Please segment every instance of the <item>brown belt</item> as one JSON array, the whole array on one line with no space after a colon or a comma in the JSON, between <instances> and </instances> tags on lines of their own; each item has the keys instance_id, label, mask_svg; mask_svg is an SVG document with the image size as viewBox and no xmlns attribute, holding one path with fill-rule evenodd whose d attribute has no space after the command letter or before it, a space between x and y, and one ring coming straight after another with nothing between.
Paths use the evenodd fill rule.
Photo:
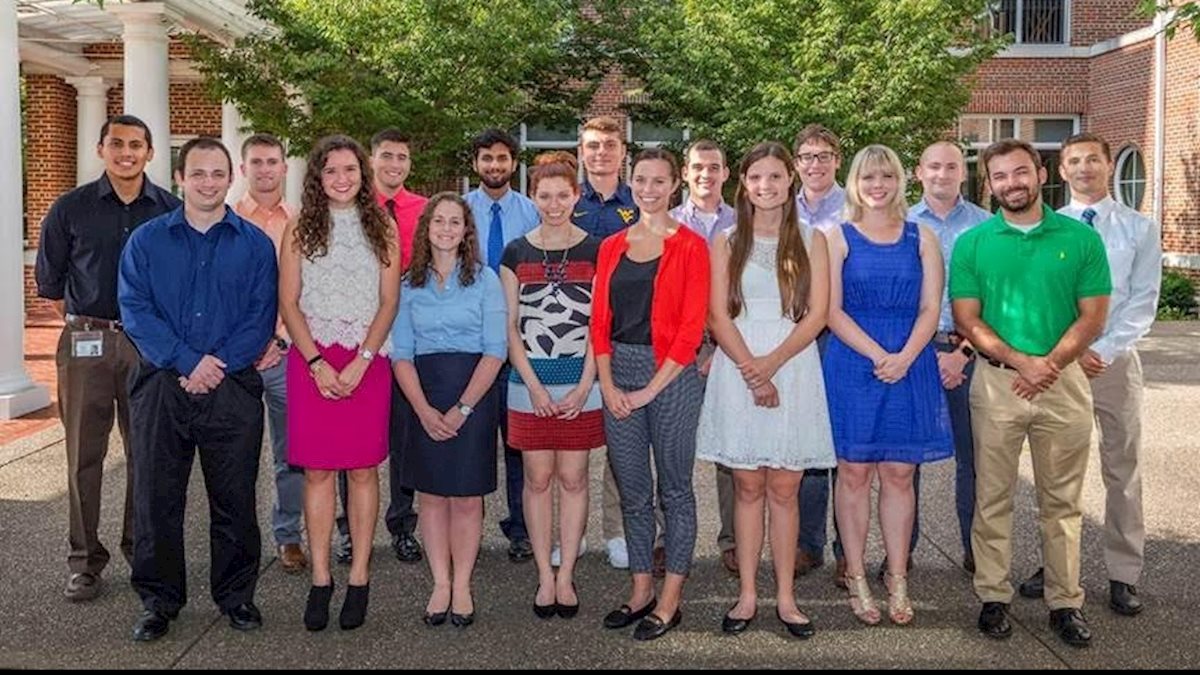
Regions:
<instances>
[{"instance_id":1,"label":"brown belt","mask_svg":"<svg viewBox=\"0 0 1200 675\"><path fill-rule=\"evenodd\" d=\"M65 324L72 328L87 330L108 330L116 332L123 332L123 326L119 320L106 319L72 314L67 314L65 318Z\"/></svg>"}]
</instances>

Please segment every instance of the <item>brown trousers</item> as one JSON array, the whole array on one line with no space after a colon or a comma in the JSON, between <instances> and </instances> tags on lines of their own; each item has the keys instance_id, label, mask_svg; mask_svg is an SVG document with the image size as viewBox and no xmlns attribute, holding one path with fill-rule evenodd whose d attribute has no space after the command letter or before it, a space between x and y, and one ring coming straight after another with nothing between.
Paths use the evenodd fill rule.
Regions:
<instances>
[{"instance_id":1,"label":"brown trousers","mask_svg":"<svg viewBox=\"0 0 1200 675\"><path fill-rule=\"evenodd\" d=\"M61 334L56 354L59 413L64 426L68 469L69 548L68 564L72 573L101 574L111 555L99 540L98 529L101 507L103 469L115 414L122 438L125 456L126 484L120 547L128 560L132 555L132 495L133 483L129 436L129 402L128 379L139 358L135 347L121 331L103 330L103 354L99 357L73 357L71 335L83 331L83 327L66 326Z\"/></svg>"}]
</instances>

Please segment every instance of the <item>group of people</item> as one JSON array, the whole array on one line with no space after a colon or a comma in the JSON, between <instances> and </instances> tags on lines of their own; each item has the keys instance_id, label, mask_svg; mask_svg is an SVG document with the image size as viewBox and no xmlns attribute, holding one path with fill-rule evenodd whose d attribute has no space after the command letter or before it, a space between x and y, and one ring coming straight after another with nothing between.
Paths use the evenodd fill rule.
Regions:
<instances>
[{"instance_id":1,"label":"group of people","mask_svg":"<svg viewBox=\"0 0 1200 675\"><path fill-rule=\"evenodd\" d=\"M58 199L43 224L36 274L41 296L55 300L66 321L56 360L70 471L69 600L96 598L109 554L97 537L101 470L115 411L130 460L123 548L143 607L132 632L137 641L161 638L187 601L182 522L188 476L198 448L210 504L213 599L235 629L256 629L263 620L253 600L261 559L254 489L266 416L274 452L273 534L284 571L312 571L302 623L313 632L327 627L334 590L332 560L351 564L338 625L354 629L367 619L371 549L380 507L378 465L388 459L391 496L385 519L400 561L427 560L434 580L422 621L466 627L476 619L471 581L484 523L483 497L498 488L498 437L505 462L510 560L536 562L535 616L571 618L580 610L574 563L584 549L590 452L605 447L604 537L610 564L631 571L629 597L602 622L650 641L678 627L697 535L694 460L713 462L720 505L722 563L740 579L738 599L722 618L721 631L740 634L757 617L757 567L769 531L777 617L790 636L812 637L815 625L795 601L794 578L823 565L830 491L834 496L836 581L860 622L908 624L916 618L907 580L918 532L919 465L954 457L963 567L973 573L984 635L1010 635L1012 511L1019 453L1027 439L1032 450L1044 567L1019 587L1022 595L1046 598L1053 630L1069 645L1089 643L1080 578L1081 490L1095 421L1106 488L1106 554L1112 610L1137 615L1144 543L1138 463L1142 380L1135 344L1152 324L1161 271L1159 226L1108 195L1113 165L1107 142L1084 132L1063 143L1060 170L1073 200L1057 213L1041 203L1046 174L1039 152L1020 140L999 141L977 159L998 211L993 215L962 198L967 159L951 141L930 144L915 169L923 197L909 208L905 169L891 148L871 144L852 157L843 189L835 180L843 158L838 136L818 124L803 128L792 147L765 141L746 151L737 167L734 205L721 197L732 172L723 149L710 140L692 142L680 167L672 152L652 147L627 160L623 125L605 116L584 122L577 153L543 152L530 169L528 197L511 188L520 148L507 132L489 128L471 141L477 190L421 197L407 190L411 139L393 128L378 132L367 149L343 134L324 137L312 146L298 210L283 201L284 146L270 134L254 134L240 149L247 194L230 208L235 161L218 139L199 137L180 148L175 176L184 200L149 182L143 169L154 152L149 128L133 116L106 121L98 148L106 173ZM885 607L873 596L865 553L876 477Z\"/></svg>"}]
</instances>

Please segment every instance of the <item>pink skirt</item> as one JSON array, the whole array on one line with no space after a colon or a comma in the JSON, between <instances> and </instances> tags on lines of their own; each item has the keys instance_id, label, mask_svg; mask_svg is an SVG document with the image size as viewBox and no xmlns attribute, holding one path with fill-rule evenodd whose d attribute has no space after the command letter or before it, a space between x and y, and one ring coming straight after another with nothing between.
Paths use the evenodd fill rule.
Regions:
<instances>
[{"instance_id":1,"label":"pink skirt","mask_svg":"<svg viewBox=\"0 0 1200 675\"><path fill-rule=\"evenodd\" d=\"M390 382L391 372L388 357L376 356L368 367L360 383L351 396L341 399L326 399L321 395L305 361L299 351L293 347L287 357L287 431L289 464L317 470L345 470L375 467L388 456L388 421L392 390ZM339 371L357 357L358 352L337 345L325 346L317 344L319 351L328 364Z\"/></svg>"}]
</instances>

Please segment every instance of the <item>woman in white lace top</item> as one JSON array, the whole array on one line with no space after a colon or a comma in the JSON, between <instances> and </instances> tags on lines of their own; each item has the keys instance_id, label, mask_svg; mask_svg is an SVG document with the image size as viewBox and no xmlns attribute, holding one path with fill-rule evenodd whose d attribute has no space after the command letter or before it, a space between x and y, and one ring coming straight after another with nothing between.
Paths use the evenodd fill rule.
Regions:
<instances>
[{"instance_id":1,"label":"woman in white lace top","mask_svg":"<svg viewBox=\"0 0 1200 675\"><path fill-rule=\"evenodd\" d=\"M354 556L339 625L349 630L363 624L367 607L370 551L379 507L378 465L386 456L391 387L388 357L389 331L398 306L401 265L393 224L377 204L371 192L372 180L366 153L356 141L340 134L319 140L310 154L300 216L285 231L280 260L280 311L294 344L287 359L288 462L305 468L305 514L312 559L312 583L303 619L309 631L326 627L333 584L330 569L330 546L335 514L335 475L338 470L348 471L350 529Z\"/></svg>"}]
</instances>

